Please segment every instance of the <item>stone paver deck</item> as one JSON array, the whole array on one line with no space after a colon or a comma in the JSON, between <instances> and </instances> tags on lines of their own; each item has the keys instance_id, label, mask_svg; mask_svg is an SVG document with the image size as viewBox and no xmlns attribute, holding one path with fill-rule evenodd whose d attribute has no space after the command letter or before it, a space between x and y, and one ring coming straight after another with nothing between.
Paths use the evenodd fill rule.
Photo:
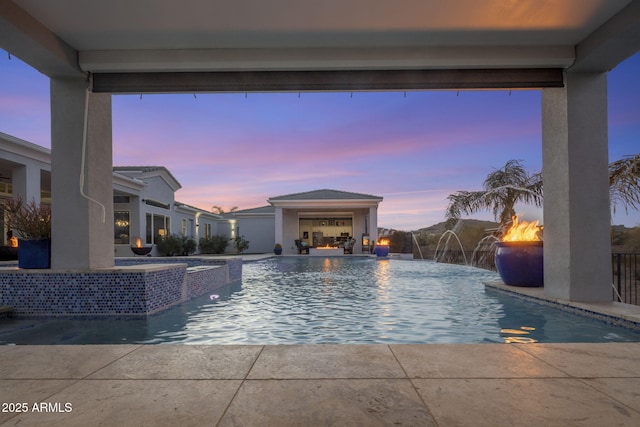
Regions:
<instances>
[{"instance_id":1,"label":"stone paver deck","mask_svg":"<svg viewBox=\"0 0 640 427\"><path fill-rule=\"evenodd\" d=\"M308 345L224 346L155 345L15 346L0 346L0 426L7 426L301 426L572 426L640 426L640 343L599 344L355 345Z\"/></svg>"}]
</instances>

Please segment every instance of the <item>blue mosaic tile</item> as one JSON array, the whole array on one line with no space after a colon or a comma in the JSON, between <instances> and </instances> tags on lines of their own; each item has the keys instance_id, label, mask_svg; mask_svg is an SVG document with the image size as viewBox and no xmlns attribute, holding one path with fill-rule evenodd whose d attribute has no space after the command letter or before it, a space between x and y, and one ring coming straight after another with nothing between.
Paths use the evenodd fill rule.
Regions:
<instances>
[{"instance_id":1,"label":"blue mosaic tile","mask_svg":"<svg viewBox=\"0 0 640 427\"><path fill-rule=\"evenodd\" d=\"M115 265L158 264L179 263L193 267L205 265L213 267L187 273L187 266L174 266L161 270L144 272L98 271L77 273L25 272L0 273L0 305L13 306L13 315L48 316L90 316L145 315L155 313L171 306L209 291L227 285L231 281L242 278L242 259L222 260L207 260L185 257L186 262L174 258L118 259Z\"/></svg>"}]
</instances>

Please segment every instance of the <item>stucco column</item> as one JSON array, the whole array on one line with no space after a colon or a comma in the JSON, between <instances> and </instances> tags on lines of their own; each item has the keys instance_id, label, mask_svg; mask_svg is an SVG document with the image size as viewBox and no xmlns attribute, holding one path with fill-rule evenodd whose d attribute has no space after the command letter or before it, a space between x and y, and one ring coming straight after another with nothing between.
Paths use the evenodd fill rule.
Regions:
<instances>
[{"instance_id":1,"label":"stucco column","mask_svg":"<svg viewBox=\"0 0 640 427\"><path fill-rule=\"evenodd\" d=\"M52 139L51 156L52 178L52 269L87 269L114 266L112 139L111 94L88 94L88 122L84 161L84 194L94 200L89 200L81 194L80 185L83 145L84 118L87 82L83 79L50 79Z\"/></svg>"},{"instance_id":2,"label":"stucco column","mask_svg":"<svg viewBox=\"0 0 640 427\"><path fill-rule=\"evenodd\" d=\"M378 238L377 212L377 207L370 207L369 210L369 229L370 241L373 242L377 242Z\"/></svg>"},{"instance_id":3,"label":"stucco column","mask_svg":"<svg viewBox=\"0 0 640 427\"><path fill-rule=\"evenodd\" d=\"M542 121L544 196L544 290L546 295L573 301L612 301L611 280L610 210L608 192L608 160L607 85L606 74L594 73L565 73L565 88L543 89L542 94Z\"/></svg>"},{"instance_id":4,"label":"stucco column","mask_svg":"<svg viewBox=\"0 0 640 427\"><path fill-rule=\"evenodd\" d=\"M41 198L41 172L40 168L30 164L26 164L13 169L12 174L12 179L13 197L21 197L26 202L30 202L35 199L36 204L40 204Z\"/></svg>"},{"instance_id":5,"label":"stucco column","mask_svg":"<svg viewBox=\"0 0 640 427\"><path fill-rule=\"evenodd\" d=\"M275 242L283 244L283 248L285 248L283 237L283 213L282 208L276 207L275 210L275 232L274 236Z\"/></svg>"}]
</instances>

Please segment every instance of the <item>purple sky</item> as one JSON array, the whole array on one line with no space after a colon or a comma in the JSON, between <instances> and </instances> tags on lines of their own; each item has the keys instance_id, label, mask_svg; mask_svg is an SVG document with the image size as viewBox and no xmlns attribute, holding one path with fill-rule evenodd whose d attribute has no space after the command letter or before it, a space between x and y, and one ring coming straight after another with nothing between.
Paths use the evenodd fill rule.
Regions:
<instances>
[{"instance_id":1,"label":"purple sky","mask_svg":"<svg viewBox=\"0 0 640 427\"><path fill-rule=\"evenodd\" d=\"M458 190L479 190L486 175L512 159L521 159L531 172L541 170L540 91L434 91L427 92L348 93L206 94L113 96L113 165L159 165L167 167L183 186L176 194L176 200L205 209L215 205L245 209L266 205L269 197L326 188L384 196L379 210L379 226L413 230L443 221L448 195ZM0 49L0 131L50 149L49 79ZM609 162L640 151L640 53L609 72ZM640 227L640 212L618 209L613 223ZM523 206L526 219L541 219L541 212ZM479 213L472 218L492 219L491 213Z\"/></svg>"}]
</instances>

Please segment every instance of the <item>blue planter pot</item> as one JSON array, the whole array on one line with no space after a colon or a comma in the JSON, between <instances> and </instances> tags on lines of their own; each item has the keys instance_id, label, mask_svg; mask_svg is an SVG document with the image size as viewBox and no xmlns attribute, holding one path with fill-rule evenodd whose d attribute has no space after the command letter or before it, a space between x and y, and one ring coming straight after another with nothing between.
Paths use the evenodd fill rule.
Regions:
<instances>
[{"instance_id":1,"label":"blue planter pot","mask_svg":"<svg viewBox=\"0 0 640 427\"><path fill-rule=\"evenodd\" d=\"M282 253L282 248L274 248L274 253L277 255L281 255Z\"/></svg>"},{"instance_id":2,"label":"blue planter pot","mask_svg":"<svg viewBox=\"0 0 640 427\"><path fill-rule=\"evenodd\" d=\"M543 262L543 241L532 241L528 242L496 242L497 248L495 258L496 267L504 283L511 286L536 287L540 287L544 285Z\"/></svg>"},{"instance_id":3,"label":"blue planter pot","mask_svg":"<svg viewBox=\"0 0 640 427\"><path fill-rule=\"evenodd\" d=\"M51 239L46 239L24 240L20 239L18 249L18 264L19 268L28 269L46 269L50 268L51 262Z\"/></svg>"},{"instance_id":4,"label":"blue planter pot","mask_svg":"<svg viewBox=\"0 0 640 427\"><path fill-rule=\"evenodd\" d=\"M375 254L379 257L384 257L388 256L390 251L390 247L388 246L375 246L374 251Z\"/></svg>"}]
</instances>

